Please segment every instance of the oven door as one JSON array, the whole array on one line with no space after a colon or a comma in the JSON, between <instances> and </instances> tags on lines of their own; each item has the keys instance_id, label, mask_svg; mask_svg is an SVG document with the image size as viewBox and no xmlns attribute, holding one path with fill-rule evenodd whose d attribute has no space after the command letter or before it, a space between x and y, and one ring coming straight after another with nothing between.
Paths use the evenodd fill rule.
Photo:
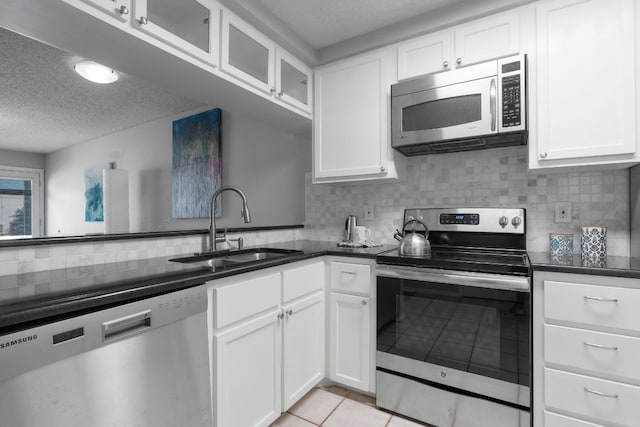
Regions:
<instances>
[{"instance_id":1,"label":"oven door","mask_svg":"<svg viewBox=\"0 0 640 427\"><path fill-rule=\"evenodd\" d=\"M420 381L426 384L475 397L480 397L525 410L530 407L530 297L528 277L458 272L434 269L377 265L377 370Z\"/></svg>"},{"instance_id":2,"label":"oven door","mask_svg":"<svg viewBox=\"0 0 640 427\"><path fill-rule=\"evenodd\" d=\"M393 147L429 142L473 137L493 134L497 133L497 77L494 76L416 92L398 96L392 97L392 143Z\"/></svg>"}]
</instances>

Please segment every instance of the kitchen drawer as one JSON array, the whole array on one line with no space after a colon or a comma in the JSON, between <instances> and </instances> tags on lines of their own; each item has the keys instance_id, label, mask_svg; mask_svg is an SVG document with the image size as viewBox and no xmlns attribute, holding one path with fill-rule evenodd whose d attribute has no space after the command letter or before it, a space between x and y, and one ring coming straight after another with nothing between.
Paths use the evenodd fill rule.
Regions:
<instances>
[{"instance_id":1,"label":"kitchen drawer","mask_svg":"<svg viewBox=\"0 0 640 427\"><path fill-rule=\"evenodd\" d=\"M624 378L634 382L640 382L640 339L621 335L597 332L573 328L550 325L544 325L544 356L546 362L559 364L591 371L599 375L610 375Z\"/></svg>"},{"instance_id":2,"label":"kitchen drawer","mask_svg":"<svg viewBox=\"0 0 640 427\"><path fill-rule=\"evenodd\" d=\"M546 319L574 322L601 327L606 327L627 330L636 332L640 331L640 289L635 289L551 281L544 280L544 315Z\"/></svg>"},{"instance_id":3,"label":"kitchen drawer","mask_svg":"<svg viewBox=\"0 0 640 427\"><path fill-rule=\"evenodd\" d=\"M545 408L568 412L580 416L585 416L602 423L628 426L637 426L640 419L640 387L633 386L611 381L570 373L548 368L544 368L545 392Z\"/></svg>"},{"instance_id":4,"label":"kitchen drawer","mask_svg":"<svg viewBox=\"0 0 640 427\"><path fill-rule=\"evenodd\" d=\"M274 309L279 306L281 299L281 273L276 273L252 279L213 289L213 299L212 303L213 311L213 328L220 328L269 309Z\"/></svg>"},{"instance_id":5,"label":"kitchen drawer","mask_svg":"<svg viewBox=\"0 0 640 427\"><path fill-rule=\"evenodd\" d=\"M368 265L337 262L332 262L330 267L331 275L331 291L345 292L369 296L371 287L371 267Z\"/></svg>"},{"instance_id":6,"label":"kitchen drawer","mask_svg":"<svg viewBox=\"0 0 640 427\"><path fill-rule=\"evenodd\" d=\"M546 411L544 413L544 426L547 427L601 427L601 425L592 423L561 415Z\"/></svg>"},{"instance_id":7,"label":"kitchen drawer","mask_svg":"<svg viewBox=\"0 0 640 427\"><path fill-rule=\"evenodd\" d=\"M285 303L292 300L315 291L324 289L325 277L325 266L324 262L320 262L313 264L300 267L289 270L283 272L283 302Z\"/></svg>"}]
</instances>

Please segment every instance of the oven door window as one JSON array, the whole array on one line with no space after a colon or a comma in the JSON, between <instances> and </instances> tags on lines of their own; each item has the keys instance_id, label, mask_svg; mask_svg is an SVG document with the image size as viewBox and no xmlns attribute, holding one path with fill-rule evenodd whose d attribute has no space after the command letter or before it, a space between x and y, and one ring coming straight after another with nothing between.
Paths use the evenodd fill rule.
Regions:
<instances>
[{"instance_id":1,"label":"oven door window","mask_svg":"<svg viewBox=\"0 0 640 427\"><path fill-rule=\"evenodd\" d=\"M377 350L384 352L522 385L529 386L529 347L530 329L529 322L530 306L528 293L382 277L378 277L377 300Z\"/></svg>"}]
</instances>

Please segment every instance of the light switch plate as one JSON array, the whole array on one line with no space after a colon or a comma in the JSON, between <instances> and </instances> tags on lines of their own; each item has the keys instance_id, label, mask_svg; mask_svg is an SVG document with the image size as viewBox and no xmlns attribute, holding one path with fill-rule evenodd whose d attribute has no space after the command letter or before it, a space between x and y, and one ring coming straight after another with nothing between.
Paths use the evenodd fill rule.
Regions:
<instances>
[{"instance_id":1,"label":"light switch plate","mask_svg":"<svg viewBox=\"0 0 640 427\"><path fill-rule=\"evenodd\" d=\"M571 208L571 202L557 202L555 205L555 223L567 223L571 222L572 215Z\"/></svg>"}]
</instances>

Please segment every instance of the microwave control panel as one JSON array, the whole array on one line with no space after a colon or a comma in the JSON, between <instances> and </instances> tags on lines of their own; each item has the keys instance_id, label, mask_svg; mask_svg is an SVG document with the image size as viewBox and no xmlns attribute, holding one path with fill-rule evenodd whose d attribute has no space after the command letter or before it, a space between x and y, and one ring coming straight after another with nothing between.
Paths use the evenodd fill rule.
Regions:
<instances>
[{"instance_id":1,"label":"microwave control panel","mask_svg":"<svg viewBox=\"0 0 640 427\"><path fill-rule=\"evenodd\" d=\"M502 127L508 127L519 126L522 124L521 103L521 78L520 74L514 74L512 75L502 77Z\"/></svg>"}]
</instances>

